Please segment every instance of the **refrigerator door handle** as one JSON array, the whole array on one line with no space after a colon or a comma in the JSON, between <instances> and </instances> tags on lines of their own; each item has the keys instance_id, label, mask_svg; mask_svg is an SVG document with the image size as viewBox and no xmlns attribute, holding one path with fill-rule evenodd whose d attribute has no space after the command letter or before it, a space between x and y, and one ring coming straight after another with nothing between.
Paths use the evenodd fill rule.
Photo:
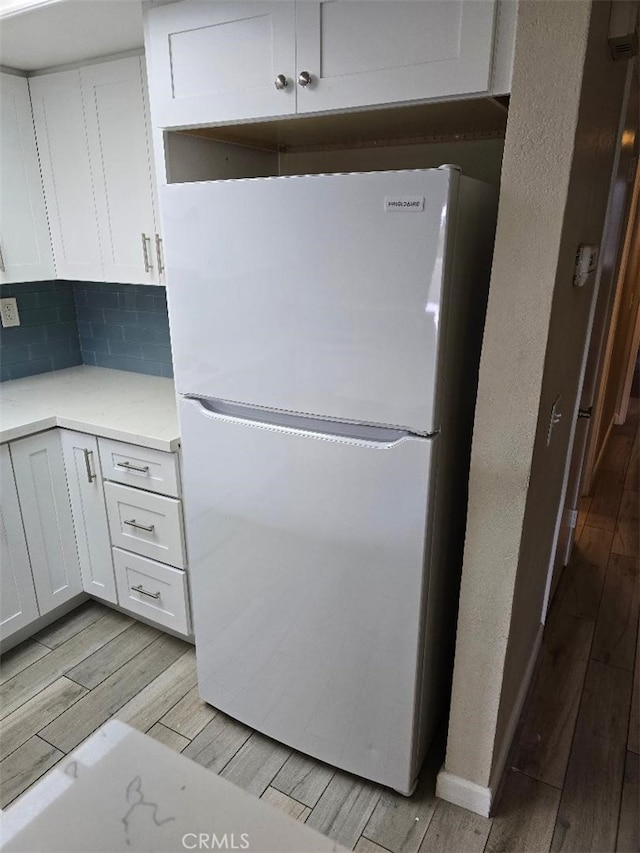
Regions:
<instances>
[{"instance_id":1,"label":"refrigerator door handle","mask_svg":"<svg viewBox=\"0 0 640 853\"><path fill-rule=\"evenodd\" d=\"M272 430L318 439L338 441L344 443L381 449L389 449L413 438L426 438L402 429L383 426L375 426L332 421L301 415L296 415L278 411L259 409L220 400L185 395L184 399L196 406L205 417L229 423L234 422L252 427Z\"/></svg>"}]
</instances>

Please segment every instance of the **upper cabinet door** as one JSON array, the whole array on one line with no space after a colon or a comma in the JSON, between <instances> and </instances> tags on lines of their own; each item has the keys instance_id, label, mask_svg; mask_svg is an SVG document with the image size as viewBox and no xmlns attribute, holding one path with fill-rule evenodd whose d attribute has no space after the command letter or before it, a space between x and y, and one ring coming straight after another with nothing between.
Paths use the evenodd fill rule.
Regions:
<instances>
[{"instance_id":1,"label":"upper cabinet door","mask_svg":"<svg viewBox=\"0 0 640 853\"><path fill-rule=\"evenodd\" d=\"M298 2L296 13L297 59L297 113L303 113L489 92L495 8L494 0L380 0L324 0L324 2Z\"/></svg>"},{"instance_id":2,"label":"upper cabinet door","mask_svg":"<svg viewBox=\"0 0 640 853\"><path fill-rule=\"evenodd\" d=\"M152 8L148 10L146 44L153 125L160 128L214 124L244 119L295 114L296 107L295 60L295 4L291 2L233 2L208 3L186 0L182 2Z\"/></svg>"},{"instance_id":3,"label":"upper cabinet door","mask_svg":"<svg viewBox=\"0 0 640 853\"><path fill-rule=\"evenodd\" d=\"M27 79L1 73L0 83L0 283L46 280L55 276L52 252L36 147Z\"/></svg>"},{"instance_id":4,"label":"upper cabinet door","mask_svg":"<svg viewBox=\"0 0 640 853\"><path fill-rule=\"evenodd\" d=\"M156 231L154 221L152 172L143 93L143 83L140 56L84 67L80 73L90 159L93 171L98 228L102 251L103 277L106 281L132 283L158 283L158 262L156 258Z\"/></svg>"},{"instance_id":5,"label":"upper cabinet door","mask_svg":"<svg viewBox=\"0 0 640 853\"><path fill-rule=\"evenodd\" d=\"M101 281L103 277L93 186L85 124L79 71L75 70L30 78L29 86L31 91L34 119L58 277L64 279Z\"/></svg>"}]
</instances>

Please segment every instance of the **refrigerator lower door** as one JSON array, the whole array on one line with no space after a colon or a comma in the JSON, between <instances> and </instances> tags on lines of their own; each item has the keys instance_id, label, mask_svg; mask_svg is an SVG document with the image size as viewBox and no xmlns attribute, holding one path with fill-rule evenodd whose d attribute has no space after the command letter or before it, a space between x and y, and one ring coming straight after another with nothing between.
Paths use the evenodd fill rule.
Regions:
<instances>
[{"instance_id":1,"label":"refrigerator lower door","mask_svg":"<svg viewBox=\"0 0 640 853\"><path fill-rule=\"evenodd\" d=\"M436 441L388 430L353 436L326 431L327 423L315 430L262 422L210 410L200 399L179 399L183 441L187 531L200 695L215 707L275 739L326 762L407 793L413 784L417 693L420 681L424 563L430 471Z\"/></svg>"}]
</instances>

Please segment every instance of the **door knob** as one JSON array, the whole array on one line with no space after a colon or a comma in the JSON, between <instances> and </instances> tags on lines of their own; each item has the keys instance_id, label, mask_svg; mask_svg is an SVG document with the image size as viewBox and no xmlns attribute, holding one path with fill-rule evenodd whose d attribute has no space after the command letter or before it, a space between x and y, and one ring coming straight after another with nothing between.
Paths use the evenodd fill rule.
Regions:
<instances>
[{"instance_id":1,"label":"door knob","mask_svg":"<svg viewBox=\"0 0 640 853\"><path fill-rule=\"evenodd\" d=\"M309 85L312 81L312 75L307 71L301 71L298 77L298 83L301 87L305 87Z\"/></svg>"},{"instance_id":2,"label":"door knob","mask_svg":"<svg viewBox=\"0 0 640 853\"><path fill-rule=\"evenodd\" d=\"M274 84L277 90L284 90L288 85L288 81L285 75L280 74L275 78Z\"/></svg>"}]
</instances>

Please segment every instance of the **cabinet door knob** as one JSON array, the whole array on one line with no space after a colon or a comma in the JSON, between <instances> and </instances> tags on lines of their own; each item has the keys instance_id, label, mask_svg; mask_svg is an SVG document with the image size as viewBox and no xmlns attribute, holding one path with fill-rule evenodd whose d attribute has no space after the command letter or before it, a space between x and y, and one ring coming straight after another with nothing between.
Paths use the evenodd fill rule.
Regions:
<instances>
[{"instance_id":1,"label":"cabinet door knob","mask_svg":"<svg viewBox=\"0 0 640 853\"><path fill-rule=\"evenodd\" d=\"M288 81L285 75L279 74L275 79L274 83L276 90L284 90L288 85Z\"/></svg>"},{"instance_id":2,"label":"cabinet door knob","mask_svg":"<svg viewBox=\"0 0 640 853\"><path fill-rule=\"evenodd\" d=\"M2 272L6 272L4 258L1 246L0 247L0 271Z\"/></svg>"},{"instance_id":3,"label":"cabinet door knob","mask_svg":"<svg viewBox=\"0 0 640 853\"><path fill-rule=\"evenodd\" d=\"M301 87L305 87L309 85L312 81L312 75L307 71L301 71L298 77L298 83Z\"/></svg>"}]
</instances>

